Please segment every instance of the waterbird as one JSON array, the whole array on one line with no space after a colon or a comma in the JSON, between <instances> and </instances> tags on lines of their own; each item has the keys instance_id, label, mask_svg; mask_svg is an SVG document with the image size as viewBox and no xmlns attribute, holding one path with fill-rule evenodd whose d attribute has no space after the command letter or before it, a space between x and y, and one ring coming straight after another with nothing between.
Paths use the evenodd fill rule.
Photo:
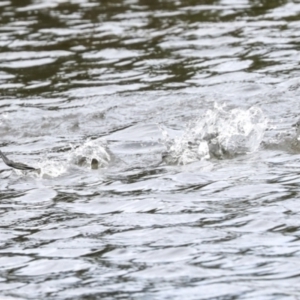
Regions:
<instances>
[{"instance_id":1,"label":"waterbird","mask_svg":"<svg viewBox=\"0 0 300 300\"><path fill-rule=\"evenodd\" d=\"M39 171L39 169L34 168L23 163L17 162L15 162L11 160L0 150L0 155L4 163L8 166L16 169L23 170Z\"/></svg>"}]
</instances>

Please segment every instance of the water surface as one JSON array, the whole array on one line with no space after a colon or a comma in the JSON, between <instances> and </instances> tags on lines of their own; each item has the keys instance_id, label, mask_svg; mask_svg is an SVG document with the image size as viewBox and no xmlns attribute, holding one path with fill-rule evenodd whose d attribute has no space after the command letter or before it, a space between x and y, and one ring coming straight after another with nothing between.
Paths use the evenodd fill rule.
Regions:
<instances>
[{"instance_id":1,"label":"water surface","mask_svg":"<svg viewBox=\"0 0 300 300\"><path fill-rule=\"evenodd\" d=\"M1 150L12 159L40 168L41 174L12 170L0 161L0 287L2 299L295 299L300 295L299 280L300 147L291 126L298 120L300 109L299 53L300 3L286 0L260 1L249 0L161 1L132 0L126 1L57 0L9 0L0 2L0 75L1 105L0 118ZM220 155L208 155L206 145L221 144L223 151ZM91 169L91 160L95 157L102 162L100 169ZM217 131L217 135L208 139L205 133Z\"/></svg>"}]
</instances>

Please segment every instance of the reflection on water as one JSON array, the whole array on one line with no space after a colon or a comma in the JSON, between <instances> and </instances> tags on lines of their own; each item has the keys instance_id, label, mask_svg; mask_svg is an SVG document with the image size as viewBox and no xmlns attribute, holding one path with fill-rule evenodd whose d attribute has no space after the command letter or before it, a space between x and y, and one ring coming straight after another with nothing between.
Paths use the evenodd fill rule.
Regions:
<instances>
[{"instance_id":1,"label":"reflection on water","mask_svg":"<svg viewBox=\"0 0 300 300\"><path fill-rule=\"evenodd\" d=\"M295 19L299 10L299 4L282 1L236 1L207 1L200 5L191 1L87 1L4 1L0 7L2 27L0 36L1 56L1 89L12 96L16 91L22 95L39 95L43 93L58 93L64 91L67 97L73 95L76 90L85 94L104 94L127 91L137 91L159 89L173 90L218 84L224 82L278 82L276 74L280 73L283 78L293 72L293 61L298 55L294 45L297 41L298 22L290 22Z\"/></svg>"},{"instance_id":2,"label":"reflection on water","mask_svg":"<svg viewBox=\"0 0 300 300\"><path fill-rule=\"evenodd\" d=\"M299 193L300 147L292 125L299 119L300 105L298 100L300 95L298 42L300 3L290 0L256 1L252 0L160 1L137 0L127 1L63 0L8 0L0 2L0 76L1 104L0 121L1 149L9 158L42 169L41 175L12 170L0 161L0 289L1 299L288 299L298 296L299 210Z\"/></svg>"}]
</instances>

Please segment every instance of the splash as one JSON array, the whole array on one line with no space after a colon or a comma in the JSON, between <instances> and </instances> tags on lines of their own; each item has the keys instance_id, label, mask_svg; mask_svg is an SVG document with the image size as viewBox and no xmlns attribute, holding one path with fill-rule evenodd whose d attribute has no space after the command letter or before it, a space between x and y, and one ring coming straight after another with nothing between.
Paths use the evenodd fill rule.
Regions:
<instances>
[{"instance_id":1,"label":"splash","mask_svg":"<svg viewBox=\"0 0 300 300\"><path fill-rule=\"evenodd\" d=\"M29 174L36 174L40 177L45 178L53 178L58 177L62 175L66 172L68 167L66 162L62 163L64 162L48 159L43 159L39 164L39 170L37 173L33 172Z\"/></svg>"},{"instance_id":2,"label":"splash","mask_svg":"<svg viewBox=\"0 0 300 300\"><path fill-rule=\"evenodd\" d=\"M256 151L259 147L263 137L267 124L267 120L259 107L252 107L247 110L237 108L230 110L226 110L225 106L221 106L215 105L214 110L208 110L205 115L188 124L187 128L181 137L171 139L165 130L162 131L168 151L163 154L163 158L167 163L186 164L200 160L209 159L213 157L221 159Z\"/></svg>"},{"instance_id":3,"label":"splash","mask_svg":"<svg viewBox=\"0 0 300 300\"><path fill-rule=\"evenodd\" d=\"M98 139L96 140L88 140L82 145L78 147L72 149L69 155L69 161L74 164L92 169L99 168L107 167L110 161L111 161L111 157L108 150L106 141Z\"/></svg>"},{"instance_id":4,"label":"splash","mask_svg":"<svg viewBox=\"0 0 300 300\"><path fill-rule=\"evenodd\" d=\"M71 150L58 160L52 157L49 158L47 153L38 165L37 168L38 168L37 172L26 172L26 175L31 175L35 177L50 178L54 178L58 177L62 175L72 168L74 165L90 169L102 168L108 166L109 162L111 161L111 157L108 151L106 142L102 140L87 140L85 143L79 146L71 145ZM21 175L23 174L21 171L17 174ZM96 168L94 161L97 161Z\"/></svg>"}]
</instances>

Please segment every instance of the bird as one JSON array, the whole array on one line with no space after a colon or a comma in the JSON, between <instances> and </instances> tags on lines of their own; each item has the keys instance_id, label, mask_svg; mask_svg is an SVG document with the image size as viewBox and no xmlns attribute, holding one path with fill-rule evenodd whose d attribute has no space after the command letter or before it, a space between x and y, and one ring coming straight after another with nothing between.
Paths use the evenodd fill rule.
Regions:
<instances>
[{"instance_id":1,"label":"bird","mask_svg":"<svg viewBox=\"0 0 300 300\"><path fill-rule=\"evenodd\" d=\"M37 171L40 170L33 167L27 165L23 163L17 162L15 162L11 160L0 150L0 156L5 164L10 167L13 168L21 170Z\"/></svg>"}]
</instances>

